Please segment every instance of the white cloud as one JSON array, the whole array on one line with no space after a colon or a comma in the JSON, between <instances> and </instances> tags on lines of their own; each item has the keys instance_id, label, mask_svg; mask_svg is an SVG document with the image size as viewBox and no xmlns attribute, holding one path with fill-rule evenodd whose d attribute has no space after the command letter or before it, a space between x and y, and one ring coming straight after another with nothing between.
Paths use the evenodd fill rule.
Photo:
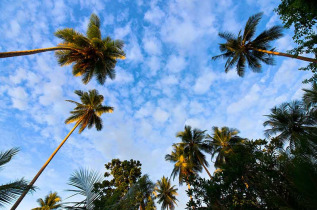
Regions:
<instances>
[{"instance_id":1,"label":"white cloud","mask_svg":"<svg viewBox=\"0 0 317 210\"><path fill-rule=\"evenodd\" d=\"M136 63L142 62L143 60L143 55L139 44L136 38L132 38L126 48L126 61Z\"/></svg>"},{"instance_id":2,"label":"white cloud","mask_svg":"<svg viewBox=\"0 0 317 210\"><path fill-rule=\"evenodd\" d=\"M131 33L131 23L126 24L124 27L120 27L116 28L115 27L114 34L115 39L122 39L126 37L127 35Z\"/></svg>"},{"instance_id":3,"label":"white cloud","mask_svg":"<svg viewBox=\"0 0 317 210\"><path fill-rule=\"evenodd\" d=\"M20 110L24 110L28 109L28 95L26 91L21 87L17 87L13 88L9 88L8 93L9 96L11 96L12 106Z\"/></svg>"},{"instance_id":4,"label":"white cloud","mask_svg":"<svg viewBox=\"0 0 317 210\"><path fill-rule=\"evenodd\" d=\"M169 57L167 62L166 67L170 73L171 72L176 73L181 71L185 68L187 64L185 58L181 56L178 56L173 54Z\"/></svg>"},{"instance_id":5,"label":"white cloud","mask_svg":"<svg viewBox=\"0 0 317 210\"><path fill-rule=\"evenodd\" d=\"M144 37L143 40L143 46L145 51L150 55L160 55L161 53L162 48L161 45L160 41L158 41L156 37Z\"/></svg>"},{"instance_id":6,"label":"white cloud","mask_svg":"<svg viewBox=\"0 0 317 210\"><path fill-rule=\"evenodd\" d=\"M159 7L155 6L154 7L150 9L150 10L145 13L144 18L145 20L150 22L156 25L160 24L164 16L164 13L163 12Z\"/></svg>"},{"instance_id":7,"label":"white cloud","mask_svg":"<svg viewBox=\"0 0 317 210\"><path fill-rule=\"evenodd\" d=\"M207 92L210 88L210 87L215 79L216 79L216 74L212 72L211 68L208 72L208 70L199 77L198 78L196 81L194 86L193 89L197 94L203 94Z\"/></svg>"},{"instance_id":8,"label":"white cloud","mask_svg":"<svg viewBox=\"0 0 317 210\"><path fill-rule=\"evenodd\" d=\"M157 108L154 113L153 116L156 121L160 122L164 122L168 119L169 115L167 112L159 108Z\"/></svg>"}]
</instances>

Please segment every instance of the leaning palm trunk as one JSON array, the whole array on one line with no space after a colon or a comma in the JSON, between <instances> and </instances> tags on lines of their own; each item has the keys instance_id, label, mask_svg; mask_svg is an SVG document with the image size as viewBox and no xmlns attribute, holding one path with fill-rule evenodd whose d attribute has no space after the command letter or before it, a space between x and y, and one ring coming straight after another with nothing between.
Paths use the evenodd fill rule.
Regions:
<instances>
[{"instance_id":1,"label":"leaning palm trunk","mask_svg":"<svg viewBox=\"0 0 317 210\"><path fill-rule=\"evenodd\" d=\"M63 145L69 137L81 122L84 119L82 118L77 122L73 128L64 139L51 155L49 158L42 167L29 184L25 191L23 193L15 203L12 207L11 210L15 210L23 199L28 192L46 167L50 162L55 155Z\"/></svg>"},{"instance_id":2,"label":"leaning palm trunk","mask_svg":"<svg viewBox=\"0 0 317 210\"><path fill-rule=\"evenodd\" d=\"M211 180L212 178L212 177L209 171L205 165L198 156L198 159L201 165L203 166L210 178Z\"/></svg>"},{"instance_id":3,"label":"leaning palm trunk","mask_svg":"<svg viewBox=\"0 0 317 210\"><path fill-rule=\"evenodd\" d=\"M39 49L29 50L22 51L4 52L0 52L0 58L5 58L10 57L21 56L35 54L49 51L64 50L73 50L73 49L69 47L65 47L60 46L56 47L44 48Z\"/></svg>"},{"instance_id":4,"label":"leaning palm trunk","mask_svg":"<svg viewBox=\"0 0 317 210\"><path fill-rule=\"evenodd\" d=\"M316 59L308 58L306 57L293 55L285 53L279 52L271 51L260 49L255 48L251 47L250 49L256 51L269 54L281 56L292 58L293 58L305 61L317 63L317 60Z\"/></svg>"}]
</instances>

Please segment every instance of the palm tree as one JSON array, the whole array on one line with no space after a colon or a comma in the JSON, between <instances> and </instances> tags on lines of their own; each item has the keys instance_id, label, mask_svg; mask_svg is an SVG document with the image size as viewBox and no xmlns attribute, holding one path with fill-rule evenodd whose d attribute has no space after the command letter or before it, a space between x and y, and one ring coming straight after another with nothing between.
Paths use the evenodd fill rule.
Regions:
<instances>
[{"instance_id":1,"label":"palm tree","mask_svg":"<svg viewBox=\"0 0 317 210\"><path fill-rule=\"evenodd\" d=\"M240 132L236 129L234 129L226 127L222 127L221 129L216 126L215 126L213 127L212 128L213 134L211 135L207 134L207 139L212 149L211 150L211 158L214 158L217 153L217 155L215 163L215 167L220 168L222 164L226 164L226 155L232 151L232 146L237 143L242 141L242 139L236 135Z\"/></svg>"},{"instance_id":2,"label":"palm tree","mask_svg":"<svg viewBox=\"0 0 317 210\"><path fill-rule=\"evenodd\" d=\"M189 155L185 154L184 145L180 144L173 144L173 151L165 156L165 160L174 163L174 167L172 172L171 175L173 177L173 181L178 174L179 181L179 185L182 185L184 180L187 184L188 190L190 190L190 186L189 181L190 176L193 176L199 172L203 170L201 164L198 164L196 159L196 162L189 160ZM192 196L190 196L190 200L192 200Z\"/></svg>"},{"instance_id":3,"label":"palm tree","mask_svg":"<svg viewBox=\"0 0 317 210\"><path fill-rule=\"evenodd\" d=\"M55 193L50 193L49 195L45 196L45 199L40 198L36 201L39 203L40 207L34 208L31 210L46 210L57 209L61 207L62 205L60 204L61 200L61 197L57 195L57 192L53 192Z\"/></svg>"},{"instance_id":4,"label":"palm tree","mask_svg":"<svg viewBox=\"0 0 317 210\"><path fill-rule=\"evenodd\" d=\"M174 163L174 167L172 172L171 175L173 177L173 181L178 174L179 182L179 184L182 185L184 180L187 182L189 188L188 179L190 175L193 175L197 173L197 172L202 170L201 165L197 164L194 164L189 161L187 157L184 153L184 149L183 145L173 144L173 151L165 156L165 160Z\"/></svg>"},{"instance_id":5,"label":"palm tree","mask_svg":"<svg viewBox=\"0 0 317 210\"><path fill-rule=\"evenodd\" d=\"M301 101L294 101L290 103L283 103L279 106L271 109L271 114L265 115L269 119L262 124L265 126L270 126L270 128L265 130L265 135L269 137L269 136L273 135L278 134L277 138L281 141L289 141L291 150L299 146L301 142L300 143L301 136L309 135L313 135L316 139L317 132L316 121L308 115L304 105Z\"/></svg>"},{"instance_id":6,"label":"palm tree","mask_svg":"<svg viewBox=\"0 0 317 210\"><path fill-rule=\"evenodd\" d=\"M4 207L5 204L9 204L20 195L21 195L28 185L28 184L22 177L22 179L12 182L6 184L0 185L0 207ZM19 148L13 148L3 152L0 152L0 170L7 163L11 161L14 156L19 152ZM33 192L34 188L32 188Z\"/></svg>"},{"instance_id":7,"label":"palm tree","mask_svg":"<svg viewBox=\"0 0 317 210\"><path fill-rule=\"evenodd\" d=\"M114 208L112 209L136 209L135 205L139 206L139 210L145 210L149 203L153 204L154 206L153 199L153 195L155 184L150 180L148 175L146 174L145 174L134 184L131 187L123 198L118 203L113 206Z\"/></svg>"},{"instance_id":8,"label":"palm tree","mask_svg":"<svg viewBox=\"0 0 317 210\"><path fill-rule=\"evenodd\" d=\"M188 155L188 160L189 160L193 161L193 164L200 164L206 171L211 179L213 178L207 168L209 164L208 163L204 154L202 153L205 152L209 153L211 152L211 148L209 144L205 140L205 131L202 131L198 129L194 129L192 130L191 126L185 126L185 127L184 131L178 132L176 136L177 137L181 138L182 142L178 143L184 147L184 154Z\"/></svg>"},{"instance_id":9,"label":"palm tree","mask_svg":"<svg viewBox=\"0 0 317 210\"><path fill-rule=\"evenodd\" d=\"M82 76L83 83L86 84L90 81L93 76L96 76L97 81L103 85L107 77L114 80L115 74L115 66L118 59L125 59L125 54L123 50L124 41L118 40L112 40L109 36L103 39L101 38L100 21L97 15L91 14L90 20L87 31L87 37L71 28L62 29L57 31L54 35L63 40L57 47L39 49L22 51L8 52L0 52L0 58L2 58L34 54L49 51L56 51L56 55L61 66L68 65L74 63L73 68L73 76Z\"/></svg>"},{"instance_id":10,"label":"palm tree","mask_svg":"<svg viewBox=\"0 0 317 210\"><path fill-rule=\"evenodd\" d=\"M243 34L239 32L238 37L229 32L218 33L220 37L225 39L227 43L222 43L219 47L222 54L211 58L215 60L222 57L227 59L225 66L225 72L228 72L232 67L236 65L237 72L239 76L243 76L245 71L246 63L247 62L249 67L255 72L261 72L261 61L269 65L273 65L274 61L272 56L276 55L299 59L305 61L317 63L317 60L315 59L278 52L274 51L270 45L270 41L271 42L278 39L283 36L282 32L283 28L282 26L274 26L264 31L253 40L257 25L262 17L262 13L258 13L250 17L247 22L245 26Z\"/></svg>"},{"instance_id":11,"label":"palm tree","mask_svg":"<svg viewBox=\"0 0 317 210\"><path fill-rule=\"evenodd\" d=\"M102 178L100 174L98 172L92 171L85 169L79 169L78 171L76 170L71 176L68 183L71 186L75 187L77 189L71 189L66 191L68 191L76 193L69 197L72 197L77 195L81 195L85 197L86 198L82 201L78 202L68 202L73 204L72 205L71 207L67 207L65 208L75 209L73 208L80 209L85 209L90 210L94 209L94 203L93 205L94 200L98 198L99 194L95 192L93 192L95 182L96 183L102 182Z\"/></svg>"},{"instance_id":12,"label":"palm tree","mask_svg":"<svg viewBox=\"0 0 317 210\"><path fill-rule=\"evenodd\" d=\"M317 82L314 82L312 85L311 89L303 89L304 93L305 91L303 98L304 103L306 104L307 108L310 108L314 110L316 109L317 101Z\"/></svg>"},{"instance_id":13,"label":"palm tree","mask_svg":"<svg viewBox=\"0 0 317 210\"><path fill-rule=\"evenodd\" d=\"M69 100L65 100L67 101L76 104L76 108L70 112L71 116L65 120L66 125L70 123L77 122L73 128L64 139L51 155L33 179L29 185L31 187L35 182L52 159L76 128L80 125L79 132L80 134L87 126L90 130L94 125L99 132L102 128L102 121L100 117L103 113L113 113L113 107L101 105L105 98L101 95L99 95L98 91L94 89L87 92L80 91L79 89L74 92L80 97L81 103L75 101ZM26 190L20 197L11 209L16 209L19 204L22 200L26 194L28 190Z\"/></svg>"},{"instance_id":14,"label":"palm tree","mask_svg":"<svg viewBox=\"0 0 317 210\"><path fill-rule=\"evenodd\" d=\"M174 204L177 205L176 201L178 201L176 198L177 192L177 188L175 188L175 184L173 187L171 184L171 183L170 179L163 176L161 179L157 181L155 189L155 194L158 199L158 203L161 204L162 202L161 208L162 210L166 209L170 209L172 210L175 208Z\"/></svg>"}]
</instances>

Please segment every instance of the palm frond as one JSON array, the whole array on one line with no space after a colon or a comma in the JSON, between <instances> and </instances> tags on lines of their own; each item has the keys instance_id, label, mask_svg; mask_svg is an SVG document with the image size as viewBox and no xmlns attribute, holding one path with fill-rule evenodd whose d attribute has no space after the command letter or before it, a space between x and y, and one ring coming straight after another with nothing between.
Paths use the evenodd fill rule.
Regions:
<instances>
[{"instance_id":1,"label":"palm frond","mask_svg":"<svg viewBox=\"0 0 317 210\"><path fill-rule=\"evenodd\" d=\"M16 148L13 148L3 152L0 152L0 168L11 160L13 156L14 156L19 152L19 148L15 147Z\"/></svg>"}]
</instances>

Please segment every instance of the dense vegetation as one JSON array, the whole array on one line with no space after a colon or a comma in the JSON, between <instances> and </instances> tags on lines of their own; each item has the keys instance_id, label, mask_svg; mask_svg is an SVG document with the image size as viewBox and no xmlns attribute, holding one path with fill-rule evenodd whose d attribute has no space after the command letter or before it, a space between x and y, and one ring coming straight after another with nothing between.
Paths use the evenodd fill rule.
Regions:
<instances>
[{"instance_id":1,"label":"dense vegetation","mask_svg":"<svg viewBox=\"0 0 317 210\"><path fill-rule=\"evenodd\" d=\"M314 209L317 205L317 91L316 73L317 53L316 47L317 41L316 28L317 8L315 2L300 0L283 0L276 10L287 28L294 25L295 33L293 39L298 46L287 54L276 52L271 43L283 35L281 26L274 26L264 31L255 37L256 28L262 16L261 12L249 18L243 30L237 36L229 32L219 33L219 36L225 39L226 43L220 44L221 55L216 56L212 59L226 58L225 72L235 67L239 76L243 76L247 65L253 72L260 72L263 64L274 65L273 55L299 59L310 63L304 70L311 70L315 75L305 82L311 82L311 88L304 90L303 100L283 103L272 108L264 123L266 139L251 139L239 136L239 131L234 128L213 126L210 132L186 125L183 131L179 131L175 136L181 141L172 145L173 149L170 154L166 154L165 159L174 165L170 178L164 176L154 184L147 174L142 175L141 164L138 160L124 160L114 159L105 165L106 171L103 177L94 171L83 169L74 172L69 179L70 191L75 196L80 195L82 199L78 201L68 201L51 192L43 199L38 199L39 206L33 209L57 209L61 208L72 209L132 209L149 210L156 209L155 200L160 204L162 209L174 209L177 205L177 187L171 184L171 180L177 178L180 185L187 183L188 209ZM114 79L117 59L124 59L123 42L119 40L113 40L109 37L102 39L100 29L100 19L92 13L86 35L85 36L70 28L57 31L55 35L64 41L56 47L25 51L0 53L0 58L27 55L55 50L59 65L73 64L73 76L82 76L82 81L85 85L95 76L99 84L104 84L107 78ZM35 189L33 185L58 151L75 129L79 126L79 134L87 128L95 127L98 131L102 129L101 114L113 112L113 107L103 105L104 98L96 89L86 92L75 90L81 102L66 100L77 105L64 123L76 123L73 128L30 183L22 179L0 186L0 207L11 202L20 196L12 209L16 208L27 193ZM0 153L0 167L9 162L19 149L14 148ZM216 168L213 174L209 171L210 160ZM303 57L302 53L314 54L315 58ZM208 174L208 178L199 177L203 171ZM207 159L207 154L211 156L211 160Z\"/></svg>"}]
</instances>

